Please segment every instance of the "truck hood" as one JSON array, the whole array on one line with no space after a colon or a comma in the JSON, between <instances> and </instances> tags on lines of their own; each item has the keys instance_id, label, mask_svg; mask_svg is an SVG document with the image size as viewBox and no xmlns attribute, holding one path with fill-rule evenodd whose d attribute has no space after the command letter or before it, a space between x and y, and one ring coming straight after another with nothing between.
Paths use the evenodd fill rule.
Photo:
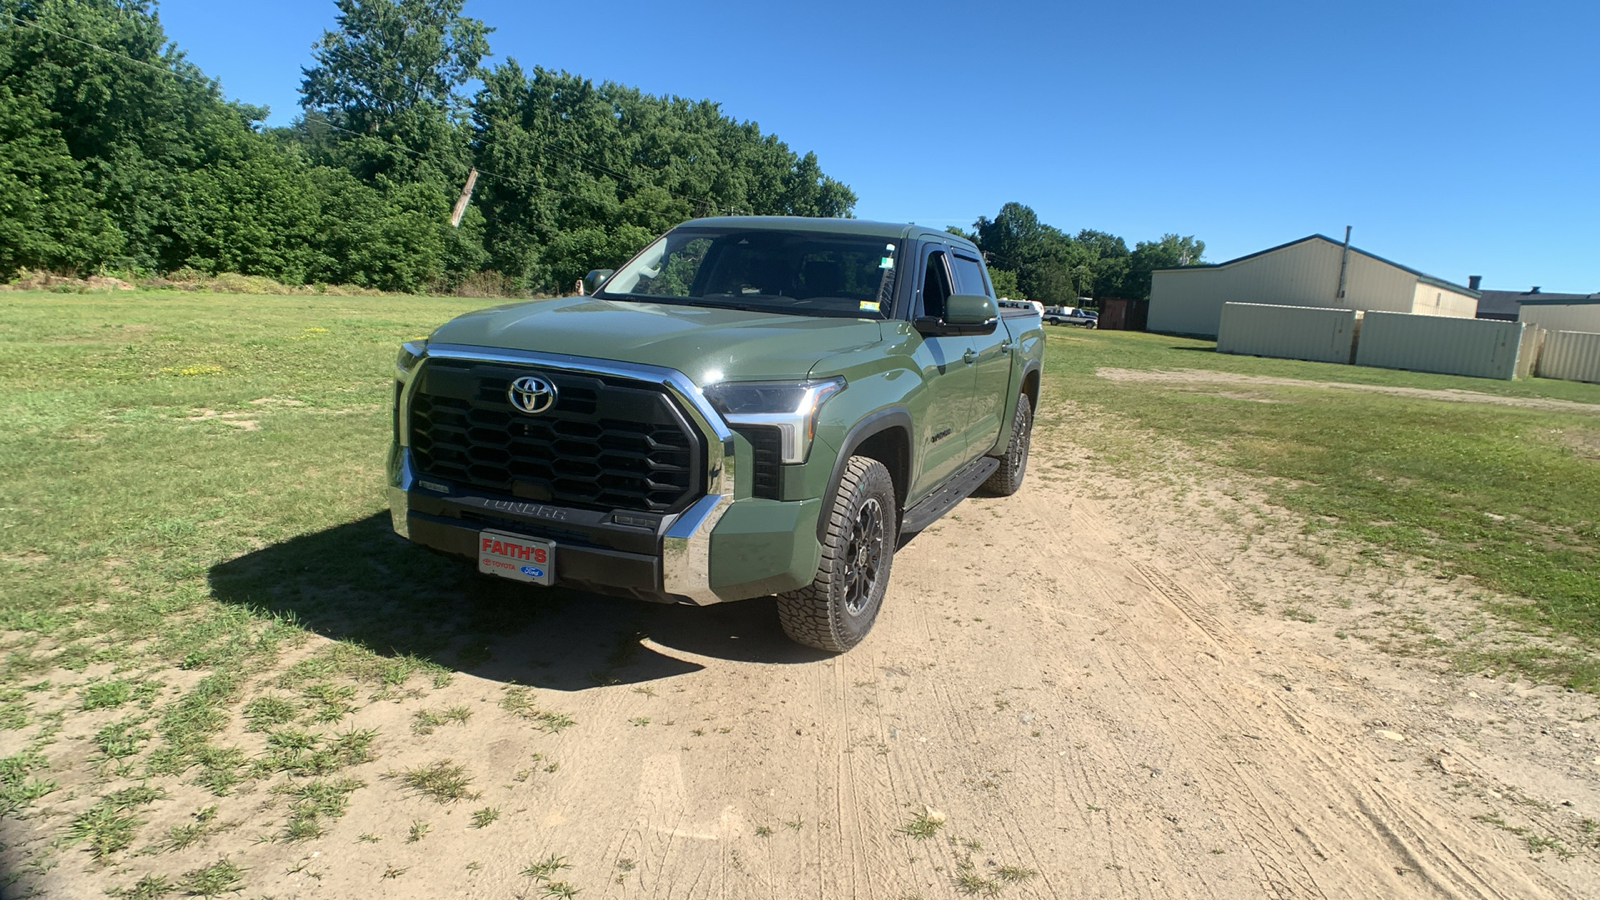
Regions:
<instances>
[{"instance_id":1,"label":"truck hood","mask_svg":"<svg viewBox=\"0 0 1600 900\"><path fill-rule=\"evenodd\" d=\"M660 366L678 370L700 385L723 380L796 379L805 377L821 359L881 342L880 322L873 320L795 316L703 307L608 300L581 296L494 307L465 314L439 327L429 339L433 342L555 353Z\"/></svg>"}]
</instances>

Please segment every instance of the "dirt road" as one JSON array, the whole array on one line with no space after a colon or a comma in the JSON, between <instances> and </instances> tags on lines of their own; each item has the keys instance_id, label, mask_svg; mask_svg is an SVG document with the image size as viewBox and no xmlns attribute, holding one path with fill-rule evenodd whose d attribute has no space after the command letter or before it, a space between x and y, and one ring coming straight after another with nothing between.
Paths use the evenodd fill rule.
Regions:
<instances>
[{"instance_id":1,"label":"dirt road","mask_svg":"<svg viewBox=\"0 0 1600 900\"><path fill-rule=\"evenodd\" d=\"M1174 491L1083 470L1065 444L1042 441L1023 492L1008 500L974 499L900 550L881 621L865 644L841 657L811 655L784 640L769 601L694 611L583 597L492 646L493 662L418 700L369 702L343 724L379 730L377 761L345 772L366 782L322 838L300 842L248 840L280 826L283 803L261 789L259 812L171 861L179 869L226 855L246 870L249 897L526 897L554 896L686 898L1191 897L1599 897L1596 702L1588 696L1451 673L1441 663L1380 649L1400 618L1470 618L1458 586L1401 569L1320 564L1293 550L1292 528L1251 517L1251 500L1201 485ZM444 759L463 766L478 796L441 805L392 776ZM540 709L569 715L576 724L552 734L502 708L513 678ZM411 735L414 711L457 705L474 711L466 722ZM63 872L63 897L90 883ZM474 810L495 810L493 822L473 828Z\"/></svg>"}]
</instances>

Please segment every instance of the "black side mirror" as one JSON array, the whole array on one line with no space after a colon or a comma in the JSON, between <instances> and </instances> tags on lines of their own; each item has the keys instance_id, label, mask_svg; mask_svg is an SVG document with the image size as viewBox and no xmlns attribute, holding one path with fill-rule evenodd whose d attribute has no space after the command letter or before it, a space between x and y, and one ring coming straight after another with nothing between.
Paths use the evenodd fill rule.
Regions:
<instances>
[{"instance_id":1,"label":"black side mirror","mask_svg":"<svg viewBox=\"0 0 1600 900\"><path fill-rule=\"evenodd\" d=\"M593 295L605 281L614 273L614 269L592 269L583 277L583 294L588 295Z\"/></svg>"}]
</instances>

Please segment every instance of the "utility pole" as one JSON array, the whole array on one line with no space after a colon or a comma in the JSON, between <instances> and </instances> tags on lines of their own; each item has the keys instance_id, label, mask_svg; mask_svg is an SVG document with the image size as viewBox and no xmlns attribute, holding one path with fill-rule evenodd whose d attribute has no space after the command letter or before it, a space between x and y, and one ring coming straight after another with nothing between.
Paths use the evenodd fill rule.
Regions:
<instances>
[{"instance_id":1,"label":"utility pole","mask_svg":"<svg viewBox=\"0 0 1600 900\"><path fill-rule=\"evenodd\" d=\"M458 228L474 188L479 173L474 166L469 172L465 185L452 209L450 219L450 226Z\"/></svg>"},{"instance_id":2,"label":"utility pole","mask_svg":"<svg viewBox=\"0 0 1600 900\"><path fill-rule=\"evenodd\" d=\"M1335 300L1337 305L1344 305L1346 290L1346 276L1352 226L1347 225L1342 251L1337 290Z\"/></svg>"}]
</instances>

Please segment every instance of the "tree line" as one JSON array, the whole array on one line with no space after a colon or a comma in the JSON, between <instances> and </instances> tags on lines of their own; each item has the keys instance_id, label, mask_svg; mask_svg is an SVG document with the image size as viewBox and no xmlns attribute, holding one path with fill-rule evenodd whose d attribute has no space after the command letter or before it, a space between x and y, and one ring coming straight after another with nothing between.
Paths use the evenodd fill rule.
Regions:
<instances>
[{"instance_id":1,"label":"tree line","mask_svg":"<svg viewBox=\"0 0 1600 900\"><path fill-rule=\"evenodd\" d=\"M1130 251L1122 237L1086 228L1073 235L1041 222L1032 208L1014 202L1005 204L994 218L979 217L971 232L953 227L947 230L971 240L985 253L997 295L1036 300L1051 305L1075 305L1077 298L1109 298L1148 299L1154 269L1200 263L1205 244L1192 236L1166 235L1156 241L1141 241Z\"/></svg>"},{"instance_id":2,"label":"tree line","mask_svg":"<svg viewBox=\"0 0 1600 900\"><path fill-rule=\"evenodd\" d=\"M463 0L334 0L335 22L315 45L301 85L302 114L288 127L266 127L267 108L231 100L167 38L151 0L0 0L0 279L20 270L237 273L294 283L344 283L395 291L450 290L470 281L512 292L562 292L590 268L615 266L665 229L692 217L714 214L851 215L857 195L822 171L814 154L796 152L753 122L734 120L714 102L654 94L509 60L487 67L492 27L462 14ZM1089 230L1071 236L1040 222L1028 207L1011 202L969 234L988 254L1000 294L1068 304L1078 295L1147 297L1151 268L1198 260L1204 243L1172 235L1128 249L1121 238ZM473 169L480 173L472 199L454 225L452 207Z\"/></svg>"}]
</instances>

